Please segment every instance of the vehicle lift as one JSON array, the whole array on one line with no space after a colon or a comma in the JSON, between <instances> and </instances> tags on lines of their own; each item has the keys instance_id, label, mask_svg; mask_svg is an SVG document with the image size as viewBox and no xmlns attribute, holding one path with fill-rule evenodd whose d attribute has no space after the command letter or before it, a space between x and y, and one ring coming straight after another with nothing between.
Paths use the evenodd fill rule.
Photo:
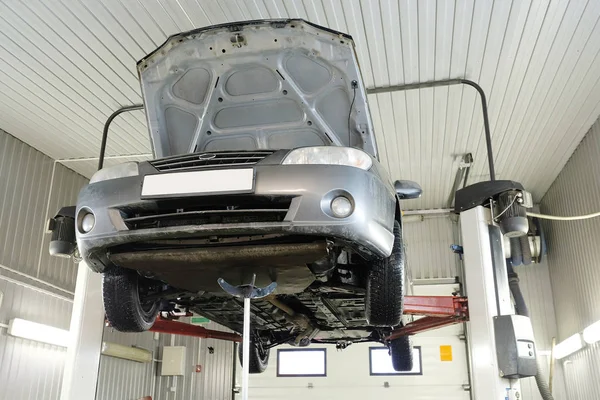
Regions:
<instances>
[{"instance_id":1,"label":"vehicle lift","mask_svg":"<svg viewBox=\"0 0 600 400\"><path fill-rule=\"evenodd\" d=\"M460 213L460 225L463 253L463 293L459 296L405 296L404 313L408 315L423 316L392 332L387 340L465 322L470 368L471 396L473 400L522 400L518 378L535 375L535 347L531 325L528 318L515 315L511 300L500 228L493 223L490 209L480 206ZM101 287L101 275L93 272L82 262L79 267L71 325L72 345L68 349L61 399L94 399L104 323ZM150 330L155 332L242 342L242 336L232 333L212 330L177 321L159 318Z\"/></svg>"},{"instance_id":2,"label":"vehicle lift","mask_svg":"<svg viewBox=\"0 0 600 400\"><path fill-rule=\"evenodd\" d=\"M504 253L503 234L509 236L526 228L527 220L516 201L518 196L528 195L520 184L512 181L496 181L495 176L485 95L479 84L463 79L449 80L371 89L369 94L463 84L476 88L481 98L490 175L490 180L465 187L456 192L455 211L459 216L462 259L461 296L406 296L404 302L404 314L424 316L393 331L387 340L465 322L472 400L522 400L519 379L537 374L536 351L531 322L528 317L517 315L512 304ZM67 352L60 400L95 398L104 323L100 274L94 273L81 261L78 271L70 331L72 340ZM242 342L243 338L239 334L216 331L171 320L159 318L150 330L156 332ZM244 333L249 332L250 300L257 292L239 290L235 293L221 283L228 293L244 297ZM143 108L142 104L118 110L110 117L104 129L101 152L103 156L110 121L122 112ZM502 205L502 214L494 216L495 204ZM247 395L247 378L241 391ZM104 161L101 155L99 166ZM249 289L258 289L249 284Z\"/></svg>"}]
</instances>

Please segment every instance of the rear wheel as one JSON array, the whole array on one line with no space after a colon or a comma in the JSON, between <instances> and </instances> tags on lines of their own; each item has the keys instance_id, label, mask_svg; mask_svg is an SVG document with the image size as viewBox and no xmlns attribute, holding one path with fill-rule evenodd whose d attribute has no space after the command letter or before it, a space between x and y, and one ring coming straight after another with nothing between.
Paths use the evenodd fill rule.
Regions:
<instances>
[{"instance_id":1,"label":"rear wheel","mask_svg":"<svg viewBox=\"0 0 600 400\"><path fill-rule=\"evenodd\" d=\"M252 337L250 341L249 356L249 373L256 374L264 372L267 368L269 359L270 349L266 349L253 338ZM238 346L238 354L240 362L243 366L243 346L241 342Z\"/></svg>"},{"instance_id":2,"label":"rear wheel","mask_svg":"<svg viewBox=\"0 0 600 400\"><path fill-rule=\"evenodd\" d=\"M121 332L139 332L146 331L151 328L154 323L159 312L159 300L149 300L145 299L151 287L152 281L142 277L137 272L126 269L119 269L110 272L106 272L103 277L103 294L104 306L107 318L112 327Z\"/></svg>"},{"instance_id":3,"label":"rear wheel","mask_svg":"<svg viewBox=\"0 0 600 400\"><path fill-rule=\"evenodd\" d=\"M407 372L413 370L413 356L412 345L411 341L410 336L401 336L391 341L389 347L392 360L393 369L399 372Z\"/></svg>"},{"instance_id":4,"label":"rear wheel","mask_svg":"<svg viewBox=\"0 0 600 400\"><path fill-rule=\"evenodd\" d=\"M404 283L404 250L402 236L402 229L400 223L396 221L394 223L394 234L395 238L391 255L385 258L377 260L373 263L369 271L367 282L367 288L365 302L365 312L367 321L371 326L392 327L400 324L403 311Z\"/></svg>"}]
</instances>

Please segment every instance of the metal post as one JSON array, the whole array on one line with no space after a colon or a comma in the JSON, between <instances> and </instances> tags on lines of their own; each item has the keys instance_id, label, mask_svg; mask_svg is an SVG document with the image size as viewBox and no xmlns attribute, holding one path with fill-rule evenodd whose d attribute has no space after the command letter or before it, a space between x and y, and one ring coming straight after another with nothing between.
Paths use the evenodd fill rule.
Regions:
<instances>
[{"instance_id":1,"label":"metal post","mask_svg":"<svg viewBox=\"0 0 600 400\"><path fill-rule=\"evenodd\" d=\"M556 341L556 337L552 337L552 343L550 361L549 373L548 384L550 393L552 393L553 389L553 382L555 366L555 353Z\"/></svg>"},{"instance_id":2,"label":"metal post","mask_svg":"<svg viewBox=\"0 0 600 400\"><path fill-rule=\"evenodd\" d=\"M244 301L244 314L243 337L243 353L242 360L243 358L242 373L242 400L248 400L249 374L249 357L250 335L250 298L245 296Z\"/></svg>"},{"instance_id":3,"label":"metal post","mask_svg":"<svg viewBox=\"0 0 600 400\"><path fill-rule=\"evenodd\" d=\"M460 227L462 244L464 251L464 263L465 289L469 300L469 314L470 322L466 324L471 366L471 382L472 398L476 400L517 400L521 397L519 380L501 378L497 358L493 317L511 312L510 292L508 285L503 283L503 277L506 277L506 268L503 258L499 262L494 260L502 250L503 242L495 239L497 227L493 225L489 209L479 206L460 213Z\"/></svg>"},{"instance_id":4,"label":"metal post","mask_svg":"<svg viewBox=\"0 0 600 400\"><path fill-rule=\"evenodd\" d=\"M250 302L252 298L264 298L273 292L277 286L277 282L271 282L271 284L263 288L259 288L255 286L256 274L253 274L250 284L237 286L233 286L220 277L218 283L224 291L233 296L244 299L244 305L242 353L242 400L248 400L249 382L250 328L251 321L250 319L251 315Z\"/></svg>"},{"instance_id":5,"label":"metal post","mask_svg":"<svg viewBox=\"0 0 600 400\"><path fill-rule=\"evenodd\" d=\"M102 136L98 166L98 170L102 169L104 161L108 135L110 125L115 118L122 113L136 110L140 110L144 108L144 104L134 104L136 105L125 106L120 108L111 114L105 123Z\"/></svg>"},{"instance_id":6,"label":"metal post","mask_svg":"<svg viewBox=\"0 0 600 400\"><path fill-rule=\"evenodd\" d=\"M95 399L96 389L99 369L104 320L104 311L102 297L102 275L91 271L84 261L79 263L70 329L70 342L67 351L60 400Z\"/></svg>"}]
</instances>

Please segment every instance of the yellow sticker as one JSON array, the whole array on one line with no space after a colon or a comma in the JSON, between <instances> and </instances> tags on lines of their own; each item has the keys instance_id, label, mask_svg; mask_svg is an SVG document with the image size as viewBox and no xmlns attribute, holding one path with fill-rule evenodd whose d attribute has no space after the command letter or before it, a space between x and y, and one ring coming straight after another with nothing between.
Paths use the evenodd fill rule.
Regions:
<instances>
[{"instance_id":1,"label":"yellow sticker","mask_svg":"<svg viewBox=\"0 0 600 400\"><path fill-rule=\"evenodd\" d=\"M443 361L452 361L452 346L450 345L441 345L440 348L440 360Z\"/></svg>"}]
</instances>

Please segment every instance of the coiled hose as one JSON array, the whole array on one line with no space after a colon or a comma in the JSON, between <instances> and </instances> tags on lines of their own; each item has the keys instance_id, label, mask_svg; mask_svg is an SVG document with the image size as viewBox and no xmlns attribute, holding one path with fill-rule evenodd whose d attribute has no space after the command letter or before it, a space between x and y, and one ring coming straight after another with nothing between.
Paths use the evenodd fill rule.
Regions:
<instances>
[{"instance_id":1,"label":"coiled hose","mask_svg":"<svg viewBox=\"0 0 600 400\"><path fill-rule=\"evenodd\" d=\"M507 261L507 268L509 280L509 285L515 304L516 314L529 317L529 312L524 298L520 288L518 274L514 272L511 263ZM555 400L550 390L547 382L541 371L542 371L541 365L539 359L536 354L537 371L535 378L538 389L541 395L544 400Z\"/></svg>"}]
</instances>

